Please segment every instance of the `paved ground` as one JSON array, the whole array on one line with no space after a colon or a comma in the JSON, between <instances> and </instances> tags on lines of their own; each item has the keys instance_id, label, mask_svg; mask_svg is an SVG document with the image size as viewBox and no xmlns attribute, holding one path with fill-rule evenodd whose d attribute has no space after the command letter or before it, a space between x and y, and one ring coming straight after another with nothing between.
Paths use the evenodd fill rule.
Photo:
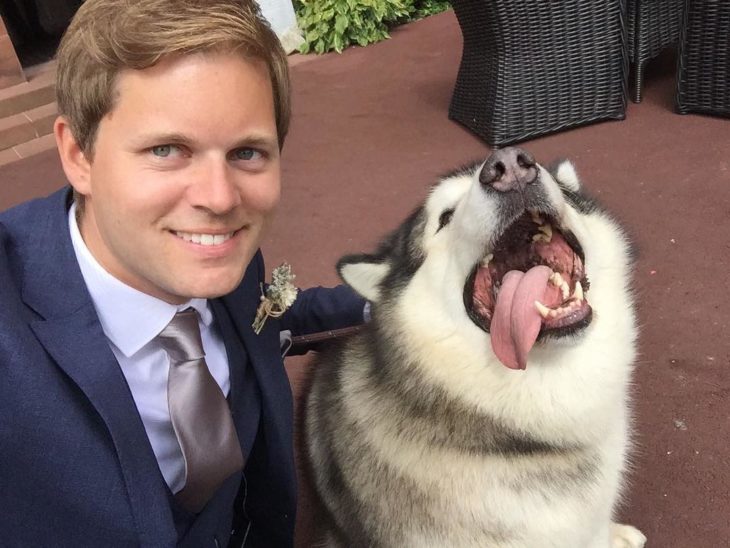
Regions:
<instances>
[{"instance_id":1,"label":"paved ground","mask_svg":"<svg viewBox=\"0 0 730 548\"><path fill-rule=\"evenodd\" d=\"M673 114L673 65L671 57L649 64L644 102L630 105L625 121L598 124L523 143L541 162L564 156L574 160L587 188L625 224L638 246L639 255L634 276L641 324L640 355L634 390L637 436L631 483L620 517L642 528L655 548L714 548L730 546L730 450L730 311L730 240L730 120L702 116ZM437 175L470 160L485 157L490 149L460 126L447 119L447 109L461 54L461 35L451 12L397 29L390 41L336 55L300 60L293 67L294 119L284 158L284 196L277 223L263 245L269 268L284 260L292 263L301 285L336 283L334 262L344 253L371 250L380 237L403 218L422 198ZM59 187L64 182L54 153L0 168L0 208ZM317 519L306 484L302 490L298 527L298 547L311 546ZM289 360L288 367L297 396L307 372L307 359Z\"/></svg>"}]
</instances>

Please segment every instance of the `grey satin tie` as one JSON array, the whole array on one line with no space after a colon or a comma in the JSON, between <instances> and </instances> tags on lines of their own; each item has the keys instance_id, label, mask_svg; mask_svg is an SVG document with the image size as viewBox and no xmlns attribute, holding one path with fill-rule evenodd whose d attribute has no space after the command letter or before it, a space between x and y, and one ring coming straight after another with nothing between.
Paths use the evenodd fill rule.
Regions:
<instances>
[{"instance_id":1,"label":"grey satin tie","mask_svg":"<svg viewBox=\"0 0 730 548\"><path fill-rule=\"evenodd\" d=\"M226 478L243 467L243 458L230 411L222 391L210 373L204 358L197 312L191 308L177 314L157 337L171 359L168 380L168 403L173 427L184 456L186 476L184 488L174 496L183 507L192 512L199 512Z\"/></svg>"}]
</instances>

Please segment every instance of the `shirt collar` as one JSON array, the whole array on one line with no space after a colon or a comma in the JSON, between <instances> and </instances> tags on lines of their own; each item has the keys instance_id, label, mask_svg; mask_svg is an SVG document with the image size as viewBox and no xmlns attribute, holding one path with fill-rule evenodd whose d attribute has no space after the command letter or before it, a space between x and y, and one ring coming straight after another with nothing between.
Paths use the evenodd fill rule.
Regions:
<instances>
[{"instance_id":1,"label":"shirt collar","mask_svg":"<svg viewBox=\"0 0 730 548\"><path fill-rule=\"evenodd\" d=\"M159 334L172 319L176 312L192 307L198 311L203 324L207 327L211 325L213 317L206 299L196 298L179 305L174 305L130 287L113 276L101 266L88 249L80 233L76 220L76 203L69 209L69 227L74 251L84 279L104 332L108 339L127 357L131 357Z\"/></svg>"}]
</instances>

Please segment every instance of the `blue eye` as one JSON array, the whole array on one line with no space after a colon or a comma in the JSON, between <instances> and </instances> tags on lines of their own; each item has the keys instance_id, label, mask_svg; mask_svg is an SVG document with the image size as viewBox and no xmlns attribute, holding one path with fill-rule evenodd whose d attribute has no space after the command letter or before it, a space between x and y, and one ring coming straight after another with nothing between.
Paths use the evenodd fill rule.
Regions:
<instances>
[{"instance_id":1,"label":"blue eye","mask_svg":"<svg viewBox=\"0 0 730 548\"><path fill-rule=\"evenodd\" d=\"M172 150L172 145L160 145L158 146L154 146L151 150L154 155L158 157L167 157L171 154Z\"/></svg>"},{"instance_id":2,"label":"blue eye","mask_svg":"<svg viewBox=\"0 0 730 548\"><path fill-rule=\"evenodd\" d=\"M251 148L241 148L235 150L233 155L236 160L250 161L261 157L261 153L258 151Z\"/></svg>"},{"instance_id":3,"label":"blue eye","mask_svg":"<svg viewBox=\"0 0 730 548\"><path fill-rule=\"evenodd\" d=\"M173 144L166 144L162 145L155 145L148 149L148 153L152 154L155 159L164 159L169 160L178 159L189 156L189 151L185 146Z\"/></svg>"}]
</instances>

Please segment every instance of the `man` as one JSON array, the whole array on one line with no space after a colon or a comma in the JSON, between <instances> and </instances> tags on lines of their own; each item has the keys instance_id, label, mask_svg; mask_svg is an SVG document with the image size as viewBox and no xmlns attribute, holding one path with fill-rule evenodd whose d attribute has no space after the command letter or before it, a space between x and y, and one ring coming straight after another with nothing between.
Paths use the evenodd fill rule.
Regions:
<instances>
[{"instance_id":1,"label":"man","mask_svg":"<svg viewBox=\"0 0 730 548\"><path fill-rule=\"evenodd\" d=\"M156 547L291 546L296 499L292 441L292 400L279 349L280 331L304 334L361 323L364 302L345 288L304 290L282 318L269 317L258 335L252 328L264 282L264 264L258 246L280 197L280 151L287 131L289 108L287 62L274 33L261 21L253 0L86 0L71 23L58 51L57 95L60 114L54 130L63 167L72 188L0 213L0 546Z\"/></svg>"}]
</instances>

